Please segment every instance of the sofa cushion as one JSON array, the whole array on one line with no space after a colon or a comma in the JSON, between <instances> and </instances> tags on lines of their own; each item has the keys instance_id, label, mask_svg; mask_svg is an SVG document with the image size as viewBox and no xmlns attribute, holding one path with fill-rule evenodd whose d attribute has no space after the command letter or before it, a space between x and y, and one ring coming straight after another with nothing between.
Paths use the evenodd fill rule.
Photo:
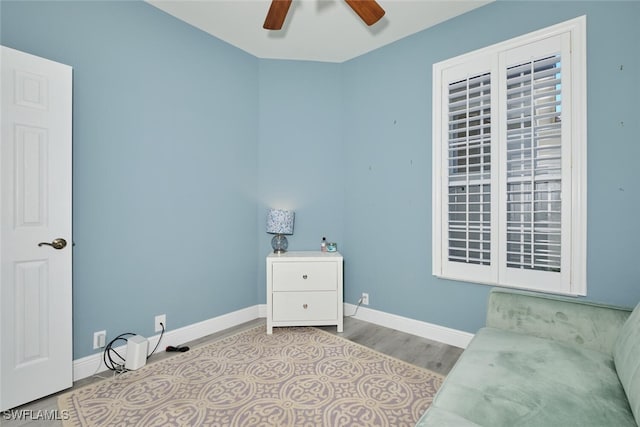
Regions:
<instances>
[{"instance_id":1,"label":"sofa cushion","mask_svg":"<svg viewBox=\"0 0 640 427\"><path fill-rule=\"evenodd\" d=\"M615 370L612 356L583 347L493 328L483 328L475 336L447 378L424 419L434 416L443 416L455 421L455 416L478 425L495 427L500 426L636 426L631 410Z\"/></svg>"},{"instance_id":2,"label":"sofa cushion","mask_svg":"<svg viewBox=\"0 0 640 427\"><path fill-rule=\"evenodd\" d=\"M631 310L624 308L565 297L528 292L495 288L491 290L488 306L486 326L498 328L582 346L605 353L612 354L618 334L629 316Z\"/></svg>"},{"instance_id":3,"label":"sofa cushion","mask_svg":"<svg viewBox=\"0 0 640 427\"><path fill-rule=\"evenodd\" d=\"M623 326L618 336L613 353L615 365L619 378L624 388L632 410L637 420L640 420L640 303L638 305Z\"/></svg>"}]
</instances>

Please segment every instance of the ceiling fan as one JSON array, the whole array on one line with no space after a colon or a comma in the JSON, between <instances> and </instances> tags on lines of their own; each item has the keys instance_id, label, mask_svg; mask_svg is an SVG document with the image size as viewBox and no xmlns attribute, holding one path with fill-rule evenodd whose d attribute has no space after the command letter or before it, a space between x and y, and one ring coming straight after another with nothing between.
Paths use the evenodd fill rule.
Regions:
<instances>
[{"instance_id":1,"label":"ceiling fan","mask_svg":"<svg viewBox=\"0 0 640 427\"><path fill-rule=\"evenodd\" d=\"M345 0L354 11L369 27L381 19L385 13L384 9L374 0ZM272 0L270 7L263 26L264 29L273 30L281 30L292 0Z\"/></svg>"}]
</instances>

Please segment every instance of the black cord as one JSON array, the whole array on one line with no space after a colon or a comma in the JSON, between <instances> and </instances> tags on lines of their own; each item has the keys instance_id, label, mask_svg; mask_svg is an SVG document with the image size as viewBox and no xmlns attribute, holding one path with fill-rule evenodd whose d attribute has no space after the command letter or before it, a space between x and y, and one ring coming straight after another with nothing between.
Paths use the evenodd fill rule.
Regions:
<instances>
[{"instance_id":1,"label":"black cord","mask_svg":"<svg viewBox=\"0 0 640 427\"><path fill-rule=\"evenodd\" d=\"M162 331L159 338L157 343L155 347L151 353L147 356L147 360L154 354L158 347L165 331L165 328L163 323L161 322L159 323L162 328Z\"/></svg>"},{"instance_id":2,"label":"black cord","mask_svg":"<svg viewBox=\"0 0 640 427\"><path fill-rule=\"evenodd\" d=\"M114 345L116 342L121 341L128 342L128 337L137 335L137 334L128 332L119 335L107 344L103 353L103 361L106 367L110 370L118 372L122 372L126 371L125 365L126 359L115 350ZM164 324L161 322L162 331L155 347L151 353L147 356L147 360L154 354L158 347L165 331ZM118 359L115 359L116 355Z\"/></svg>"},{"instance_id":3,"label":"black cord","mask_svg":"<svg viewBox=\"0 0 640 427\"><path fill-rule=\"evenodd\" d=\"M131 333L124 333L119 335L108 343L105 347L103 355L103 361L105 365L109 370L121 372L125 370L124 366L125 358L120 355L113 347L114 343L121 340L126 342L128 341L127 336L134 336L137 334ZM119 363L113 359L112 354L113 353L122 361Z\"/></svg>"}]
</instances>

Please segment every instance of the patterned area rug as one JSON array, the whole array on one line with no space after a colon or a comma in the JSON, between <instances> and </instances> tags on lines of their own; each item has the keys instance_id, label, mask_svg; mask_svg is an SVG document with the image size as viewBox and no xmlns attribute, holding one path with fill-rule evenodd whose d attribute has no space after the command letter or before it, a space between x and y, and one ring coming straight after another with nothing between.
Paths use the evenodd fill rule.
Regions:
<instances>
[{"instance_id":1,"label":"patterned area rug","mask_svg":"<svg viewBox=\"0 0 640 427\"><path fill-rule=\"evenodd\" d=\"M443 379L440 375L393 358L316 328L274 328L273 335L267 335L263 325L148 365L140 369L72 391L59 397L59 409L69 411L70 418L64 421L65 426L357 426L413 426L430 404Z\"/></svg>"}]
</instances>

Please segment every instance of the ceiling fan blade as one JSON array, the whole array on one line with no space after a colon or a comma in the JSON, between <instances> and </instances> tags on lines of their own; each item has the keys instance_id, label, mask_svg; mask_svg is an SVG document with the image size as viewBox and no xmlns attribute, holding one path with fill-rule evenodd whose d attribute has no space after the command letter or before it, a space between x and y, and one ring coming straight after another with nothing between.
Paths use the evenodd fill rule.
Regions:
<instances>
[{"instance_id":1,"label":"ceiling fan blade","mask_svg":"<svg viewBox=\"0 0 640 427\"><path fill-rule=\"evenodd\" d=\"M378 21L384 16L385 12L379 4L374 0L345 0L348 4L360 17L369 27Z\"/></svg>"},{"instance_id":2,"label":"ceiling fan blade","mask_svg":"<svg viewBox=\"0 0 640 427\"><path fill-rule=\"evenodd\" d=\"M288 11L291 4L292 0L272 0L269 10L263 25L263 29L274 30L280 30L283 25Z\"/></svg>"}]
</instances>

